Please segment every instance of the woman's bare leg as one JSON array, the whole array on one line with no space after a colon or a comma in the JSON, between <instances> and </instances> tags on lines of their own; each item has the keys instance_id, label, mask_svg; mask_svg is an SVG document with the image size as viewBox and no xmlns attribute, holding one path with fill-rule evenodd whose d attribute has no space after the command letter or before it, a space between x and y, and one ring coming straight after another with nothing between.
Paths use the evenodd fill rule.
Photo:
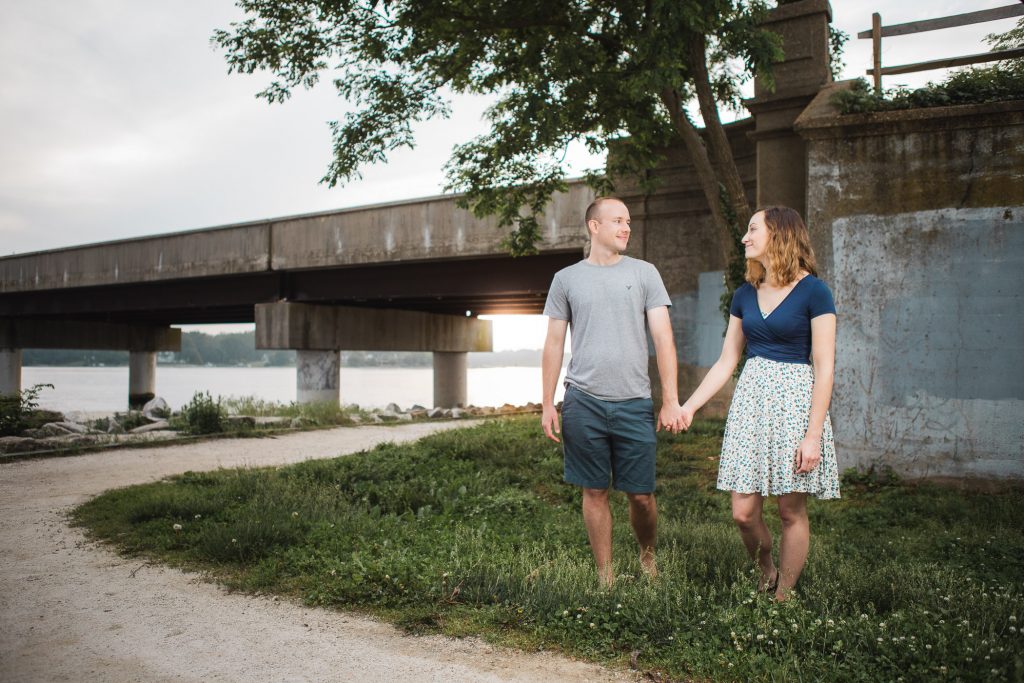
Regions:
<instances>
[{"instance_id":1,"label":"woman's bare leg","mask_svg":"<svg viewBox=\"0 0 1024 683\"><path fill-rule=\"evenodd\" d=\"M758 494L748 494L733 492L731 498L733 519L737 526L744 544L750 557L756 560L761 572L759 588L763 589L773 581L776 572L772 556L772 536L763 519L763 497Z\"/></svg>"},{"instance_id":2,"label":"woman's bare leg","mask_svg":"<svg viewBox=\"0 0 1024 683\"><path fill-rule=\"evenodd\" d=\"M780 576L775 598L781 601L785 600L797 581L805 565L809 547L809 522L807 513L805 493L792 493L778 497L779 512L782 524L782 537L780 545Z\"/></svg>"}]
</instances>

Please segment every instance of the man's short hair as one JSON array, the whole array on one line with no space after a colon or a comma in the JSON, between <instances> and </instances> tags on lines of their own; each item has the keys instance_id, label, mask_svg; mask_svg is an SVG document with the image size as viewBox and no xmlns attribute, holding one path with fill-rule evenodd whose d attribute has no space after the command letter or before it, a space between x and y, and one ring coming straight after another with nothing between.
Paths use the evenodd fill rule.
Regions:
<instances>
[{"instance_id":1,"label":"man's short hair","mask_svg":"<svg viewBox=\"0 0 1024 683\"><path fill-rule=\"evenodd\" d=\"M601 204L610 201L615 201L625 204L622 200L616 197L606 196L602 196L594 199L588 206L585 212L585 225L588 226L591 220L597 220L597 214Z\"/></svg>"}]
</instances>

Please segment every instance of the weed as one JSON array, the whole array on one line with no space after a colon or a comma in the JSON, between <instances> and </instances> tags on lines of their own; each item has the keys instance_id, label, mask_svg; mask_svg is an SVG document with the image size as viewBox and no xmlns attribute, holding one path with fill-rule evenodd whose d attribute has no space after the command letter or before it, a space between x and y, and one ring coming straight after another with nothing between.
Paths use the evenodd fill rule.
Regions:
<instances>
[{"instance_id":1,"label":"weed","mask_svg":"<svg viewBox=\"0 0 1024 683\"><path fill-rule=\"evenodd\" d=\"M53 384L37 384L29 388L10 394L0 395L0 436L13 435L33 426L32 417L38 406L38 397L44 388L54 389Z\"/></svg>"},{"instance_id":2,"label":"weed","mask_svg":"<svg viewBox=\"0 0 1024 683\"><path fill-rule=\"evenodd\" d=\"M182 410L182 416L185 422L187 431L191 434L211 434L223 431L224 411L219 398L214 400L208 392L196 392L189 403Z\"/></svg>"}]
</instances>

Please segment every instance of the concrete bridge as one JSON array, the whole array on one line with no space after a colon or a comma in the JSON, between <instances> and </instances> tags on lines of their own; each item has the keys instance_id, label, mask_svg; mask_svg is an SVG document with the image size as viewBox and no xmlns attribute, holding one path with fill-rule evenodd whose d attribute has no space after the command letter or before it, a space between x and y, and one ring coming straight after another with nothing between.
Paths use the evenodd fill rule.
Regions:
<instances>
[{"instance_id":1,"label":"concrete bridge","mask_svg":"<svg viewBox=\"0 0 1024 683\"><path fill-rule=\"evenodd\" d=\"M585 237L582 214L594 193L582 183L574 183L551 201L543 218L544 236L539 255L512 259L500 244L509 231L455 206L456 196L443 196L59 249L0 258L0 394L21 390L21 348L115 349L129 351L129 404L136 407L156 394L156 352L180 349L181 335L173 324L255 322L257 348L297 350L298 401L339 400L340 350L432 351L434 355L434 405L449 407L466 403L466 352L492 350L491 323L477 319L480 314L540 314L551 278L555 271L580 259Z\"/></svg>"}]
</instances>

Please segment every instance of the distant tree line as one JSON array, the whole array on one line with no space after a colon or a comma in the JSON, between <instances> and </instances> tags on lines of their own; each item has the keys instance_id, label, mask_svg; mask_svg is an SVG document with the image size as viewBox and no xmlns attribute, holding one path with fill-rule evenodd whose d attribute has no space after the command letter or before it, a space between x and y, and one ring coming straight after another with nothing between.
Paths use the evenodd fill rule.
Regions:
<instances>
[{"instance_id":1,"label":"distant tree line","mask_svg":"<svg viewBox=\"0 0 1024 683\"><path fill-rule=\"evenodd\" d=\"M291 350L263 350L255 348L255 332L247 332L212 335L200 332L185 332L182 336L181 352L159 352L158 363L162 365L284 367L295 366L295 352ZM128 351L108 351L53 349L26 349L23 353L23 365L30 366L123 366L128 365ZM348 367L432 367L432 354L427 352L345 351L342 354L342 365ZM540 365L541 350L537 349L468 354L469 367L498 367L507 366L532 367Z\"/></svg>"}]
</instances>

